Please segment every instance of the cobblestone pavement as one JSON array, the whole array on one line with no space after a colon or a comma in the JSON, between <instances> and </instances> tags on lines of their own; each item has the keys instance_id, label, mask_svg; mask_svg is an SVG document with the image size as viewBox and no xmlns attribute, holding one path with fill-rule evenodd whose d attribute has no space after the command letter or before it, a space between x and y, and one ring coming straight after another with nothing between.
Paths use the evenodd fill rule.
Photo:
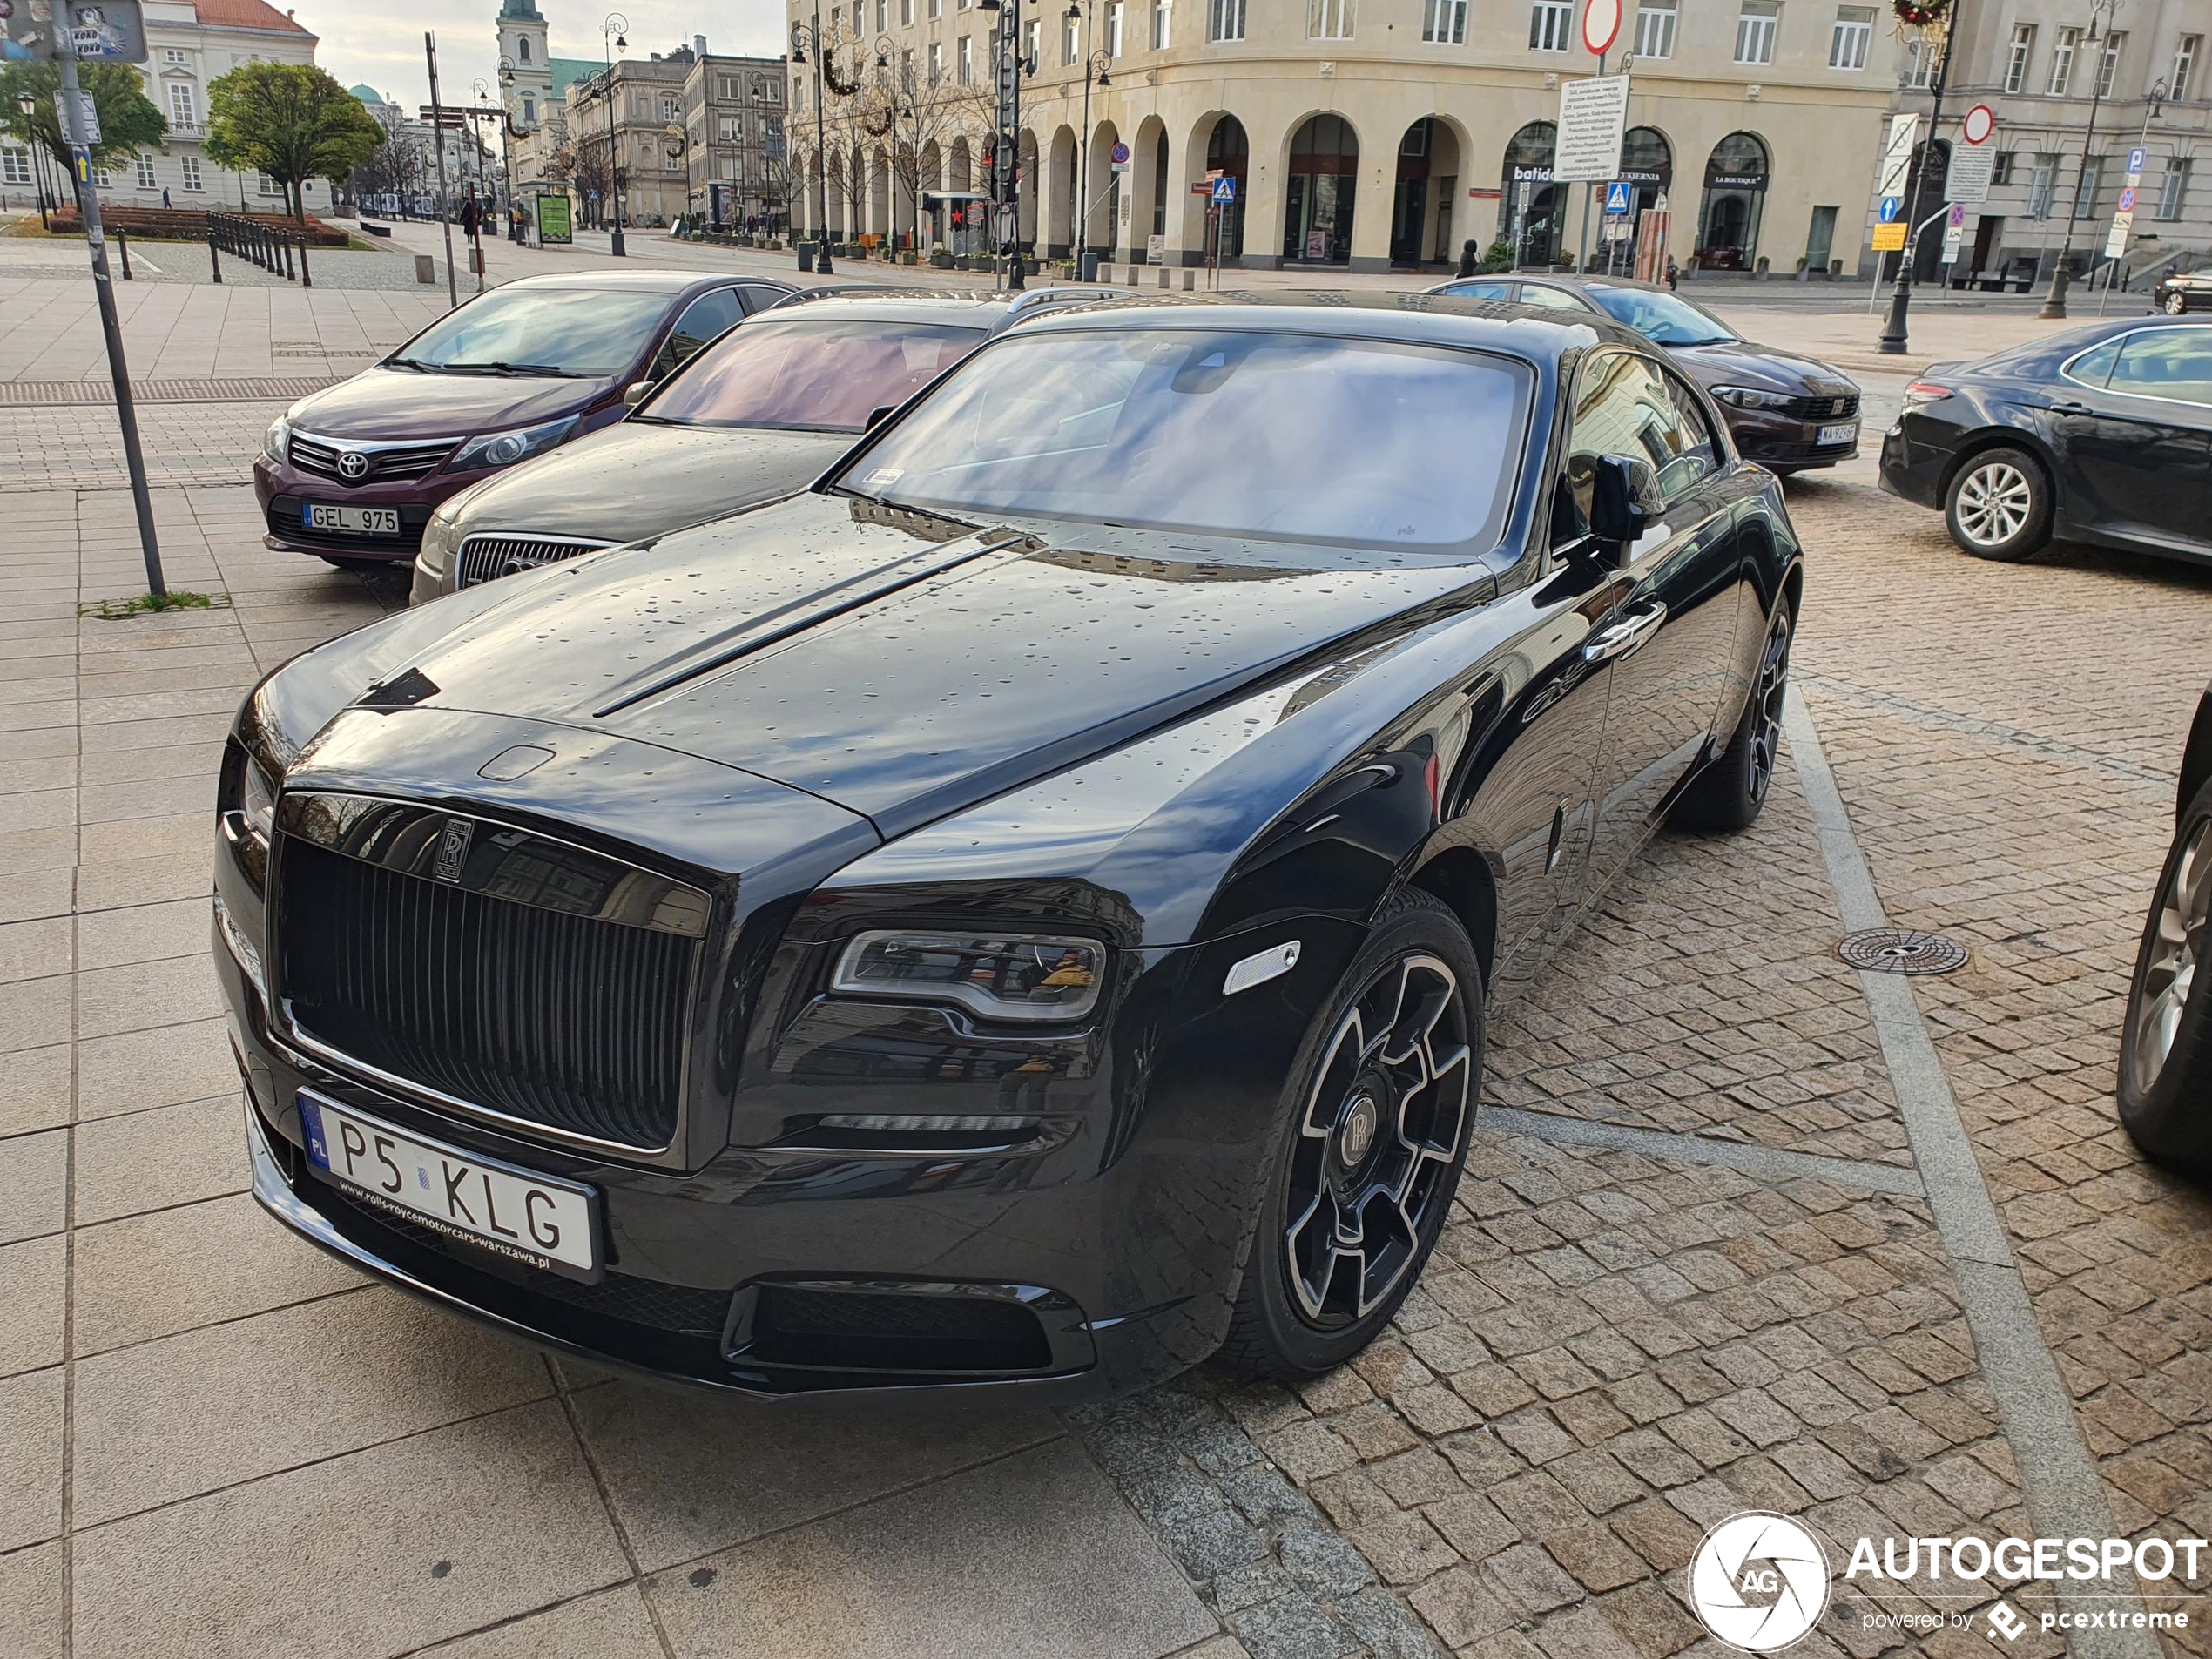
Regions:
<instances>
[{"instance_id":1,"label":"cobblestone pavement","mask_svg":"<svg viewBox=\"0 0 2212 1659\"><path fill-rule=\"evenodd\" d=\"M2108 1097L2121 987L2168 827L2181 732L2202 678L2212 582L2187 570L2071 552L2016 570L1964 560L1928 516L1846 481L1791 486L1810 568L1798 680L1826 761L1792 752L1760 826L1741 839L1663 836L1598 904L1548 974L1494 1015L1483 1120L1438 1258L1385 1343L1308 1389L1244 1386L1206 1371L1142 1398L1076 1413L752 1413L556 1366L421 1312L277 1234L244 1194L233 1073L206 961L207 804L220 737L239 694L266 665L400 602L400 590L262 550L235 462L223 484L156 489L172 583L227 596L228 608L106 624L75 609L141 585L127 495L110 486L13 489L0 510L0 1654L906 1654L1481 1655L1487 1659L1718 1656L1685 1607L1683 1566L1707 1525L1750 1507L1807 1517L1829 1538L2033 1534L2051 1505L2049 1441L2078 1440L2100 1476L2086 1496L2131 1534L2205 1534L2212 1520L2204 1200L2145 1166L2114 1128ZM1968 968L1913 988L2033 1312L2014 1334L2055 1356L2074 1419L2022 1434L2016 1360L1986 1341L1990 1261L1959 1258L1913 1094L1859 977L1833 960L1842 905L1820 792L1830 769L1890 917L1967 942ZM1806 1655L1986 1654L1986 1625L1903 1635L1900 1616L1979 1615L1993 1592L1924 1575L1906 1584L1844 1583ZM162 408L201 426L207 456L259 435L257 405ZM345 350L369 332L334 295L284 324ZM293 373L263 344L198 373ZM36 449L1 420L1 485ZM44 346L0 373L79 374ZM2033 1621L2066 1604L2034 1588L2007 1599ZM2033 1628L2005 1653L2061 1651Z\"/></svg>"}]
</instances>

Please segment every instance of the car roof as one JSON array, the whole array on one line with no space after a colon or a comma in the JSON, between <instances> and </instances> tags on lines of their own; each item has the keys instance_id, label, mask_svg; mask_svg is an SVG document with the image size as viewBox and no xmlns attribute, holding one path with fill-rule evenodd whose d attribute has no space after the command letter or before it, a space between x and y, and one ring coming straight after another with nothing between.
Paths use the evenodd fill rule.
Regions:
<instances>
[{"instance_id":1,"label":"car roof","mask_svg":"<svg viewBox=\"0 0 2212 1659\"><path fill-rule=\"evenodd\" d=\"M649 268L618 271L594 271L543 274L523 278L501 287L536 289L571 289L678 293L698 286L764 280L781 286L779 280L751 278L743 273Z\"/></svg>"},{"instance_id":2,"label":"car roof","mask_svg":"<svg viewBox=\"0 0 2212 1659\"><path fill-rule=\"evenodd\" d=\"M1547 359L1603 341L1650 349L1646 337L1596 314L1567 315L1556 309L1427 293L1392 291L1289 290L1270 291L1222 290L1212 293L1115 297L1080 308L1048 312L1022 324L1020 334L1123 327L1238 327L1481 347L1534 359Z\"/></svg>"},{"instance_id":3,"label":"car roof","mask_svg":"<svg viewBox=\"0 0 2212 1659\"><path fill-rule=\"evenodd\" d=\"M998 320L1016 296L1004 293L905 287L894 285L846 284L805 287L778 300L767 309L781 318L832 309L836 314L866 320L954 321L988 327Z\"/></svg>"}]
</instances>

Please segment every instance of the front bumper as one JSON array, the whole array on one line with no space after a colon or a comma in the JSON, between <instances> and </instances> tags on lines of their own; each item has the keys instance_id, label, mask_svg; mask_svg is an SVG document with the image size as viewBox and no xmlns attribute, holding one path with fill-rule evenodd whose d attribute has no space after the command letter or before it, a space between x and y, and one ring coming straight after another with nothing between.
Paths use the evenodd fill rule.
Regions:
<instances>
[{"instance_id":1,"label":"front bumper","mask_svg":"<svg viewBox=\"0 0 2212 1659\"><path fill-rule=\"evenodd\" d=\"M1858 456L1858 415L1846 417L1854 426L1854 436L1846 442L1822 444L1817 438L1822 427L1840 424L1842 420L1804 421L1770 412L1741 410L1724 405L1724 414L1733 440L1742 458L1765 466L1795 469L1831 466Z\"/></svg>"},{"instance_id":2,"label":"front bumper","mask_svg":"<svg viewBox=\"0 0 2212 1659\"><path fill-rule=\"evenodd\" d=\"M264 544L270 548L348 559L403 562L415 558L431 514L448 497L487 475L482 472L449 477L440 472L401 482L348 486L273 462L265 452L253 461L253 481L265 525ZM398 536L351 535L308 529L302 522L302 506L308 502L363 508L393 508L398 511L401 530Z\"/></svg>"}]
</instances>

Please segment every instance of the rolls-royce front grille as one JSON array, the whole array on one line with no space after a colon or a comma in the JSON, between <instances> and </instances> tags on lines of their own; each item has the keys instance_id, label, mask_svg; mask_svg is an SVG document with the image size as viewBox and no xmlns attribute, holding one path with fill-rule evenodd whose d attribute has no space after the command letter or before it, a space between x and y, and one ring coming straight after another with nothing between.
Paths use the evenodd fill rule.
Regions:
<instances>
[{"instance_id":1,"label":"rolls-royce front grille","mask_svg":"<svg viewBox=\"0 0 2212 1659\"><path fill-rule=\"evenodd\" d=\"M456 562L455 587L466 588L550 563L564 560L616 543L586 539L506 534L482 534L468 536L460 546Z\"/></svg>"},{"instance_id":2,"label":"rolls-royce front grille","mask_svg":"<svg viewBox=\"0 0 2212 1659\"><path fill-rule=\"evenodd\" d=\"M423 476L435 469L455 448L451 441L414 446L353 449L341 443L296 433L289 439L287 454L295 469L350 485L407 480ZM349 453L359 456L358 467L349 470L342 459Z\"/></svg>"},{"instance_id":3,"label":"rolls-royce front grille","mask_svg":"<svg viewBox=\"0 0 2212 1659\"><path fill-rule=\"evenodd\" d=\"M285 837L279 859L280 988L295 1030L315 1044L400 1081L508 1118L648 1152L668 1146L678 1125L686 1025L697 944L690 936L509 900L363 861L294 837Z\"/></svg>"}]
</instances>

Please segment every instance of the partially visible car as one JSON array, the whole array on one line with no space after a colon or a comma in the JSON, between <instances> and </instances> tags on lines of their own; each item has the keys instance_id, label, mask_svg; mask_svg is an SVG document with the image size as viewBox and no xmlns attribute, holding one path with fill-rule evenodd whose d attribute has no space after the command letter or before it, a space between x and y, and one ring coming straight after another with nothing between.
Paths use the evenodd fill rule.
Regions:
<instances>
[{"instance_id":1,"label":"partially visible car","mask_svg":"<svg viewBox=\"0 0 2212 1659\"><path fill-rule=\"evenodd\" d=\"M2176 316L2195 309L2212 309L2212 266L2190 272L2170 273L2155 283L2151 295L2154 309Z\"/></svg>"},{"instance_id":2,"label":"partially visible car","mask_svg":"<svg viewBox=\"0 0 2212 1659\"><path fill-rule=\"evenodd\" d=\"M253 470L268 547L314 554L340 567L377 565L414 557L434 508L465 486L621 418L632 384L657 381L749 312L765 308L795 290L778 279L679 271L637 271L535 276L497 287L448 313L360 374L298 401L269 427Z\"/></svg>"},{"instance_id":3,"label":"partially visible car","mask_svg":"<svg viewBox=\"0 0 2212 1659\"><path fill-rule=\"evenodd\" d=\"M431 517L415 563L414 603L603 548L644 539L792 493L818 477L879 415L900 404L1015 318L1052 307L1054 290L1033 296L849 287L797 292L734 329L658 383L619 421L452 496Z\"/></svg>"},{"instance_id":4,"label":"partially visible car","mask_svg":"<svg viewBox=\"0 0 2212 1659\"><path fill-rule=\"evenodd\" d=\"M2212 686L2202 693L2184 752L2176 801L2175 833L2160 876L2135 961L2121 1034L2116 1091L2121 1124L2141 1150L2159 1162L2202 1173L2212 1163L2212 1113L2205 1109L2212 1089L2212 973L2200 972L2212 939Z\"/></svg>"},{"instance_id":5,"label":"partially visible car","mask_svg":"<svg viewBox=\"0 0 2212 1659\"><path fill-rule=\"evenodd\" d=\"M2094 322L1970 363L1936 363L1907 386L1899 417L1883 440L1881 487L1919 505L1942 511L1955 544L1974 557L2008 562L2026 558L2054 537L2195 560L2212 556L2212 323L2134 318Z\"/></svg>"},{"instance_id":6,"label":"partially visible car","mask_svg":"<svg viewBox=\"0 0 2212 1659\"><path fill-rule=\"evenodd\" d=\"M1783 475L1853 459L1858 452L1860 388L1841 371L1804 354L1750 341L1715 314L1664 287L1616 278L1510 274L1452 280L1429 289L1430 293L1569 311L1595 312L1636 331L1667 350L1721 406L1739 455Z\"/></svg>"}]
</instances>

